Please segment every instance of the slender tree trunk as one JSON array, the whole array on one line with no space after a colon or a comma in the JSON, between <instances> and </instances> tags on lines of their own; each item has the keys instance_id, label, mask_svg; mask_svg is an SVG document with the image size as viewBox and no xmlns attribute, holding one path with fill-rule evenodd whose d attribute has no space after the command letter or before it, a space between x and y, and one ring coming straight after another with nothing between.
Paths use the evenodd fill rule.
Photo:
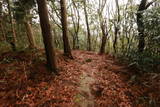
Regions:
<instances>
[{"instance_id":1,"label":"slender tree trunk","mask_svg":"<svg viewBox=\"0 0 160 107\"><path fill-rule=\"evenodd\" d=\"M72 0L74 13L72 12L72 8L71 6L71 11L74 15L75 14L77 13L77 17L75 17L77 21L77 24L74 20L74 16L72 14L72 19L74 27L74 31L75 35L73 36L76 36L72 39L75 39L73 41L74 45L73 43L73 49L79 49L79 38L78 33L79 35L79 30L80 24L79 26L80 22L80 14L77 6L76 5L74 0Z\"/></svg>"},{"instance_id":2,"label":"slender tree trunk","mask_svg":"<svg viewBox=\"0 0 160 107\"><path fill-rule=\"evenodd\" d=\"M71 16L72 20L74 29L74 33L70 34L72 35L73 42L72 40L73 44L73 50L77 49L76 48L76 32L75 34L76 30L76 25L74 19L75 17L72 15ZM72 14L74 14L76 13L73 13L72 6L71 9Z\"/></svg>"},{"instance_id":3,"label":"slender tree trunk","mask_svg":"<svg viewBox=\"0 0 160 107\"><path fill-rule=\"evenodd\" d=\"M138 48L138 52L143 52L144 50L145 45L144 32L144 25L142 19L143 16L142 15L141 10L142 12L145 8L145 7L147 0L142 0L137 13L137 23L138 29L139 39Z\"/></svg>"},{"instance_id":4,"label":"slender tree trunk","mask_svg":"<svg viewBox=\"0 0 160 107\"><path fill-rule=\"evenodd\" d=\"M117 45L118 33L118 29L119 28L115 27L115 35L113 45L114 52L117 53Z\"/></svg>"},{"instance_id":5,"label":"slender tree trunk","mask_svg":"<svg viewBox=\"0 0 160 107\"><path fill-rule=\"evenodd\" d=\"M2 40L6 41L6 38L3 26L1 19L0 20L0 30L2 34Z\"/></svg>"},{"instance_id":6,"label":"slender tree trunk","mask_svg":"<svg viewBox=\"0 0 160 107\"><path fill-rule=\"evenodd\" d=\"M89 24L88 19L88 15L86 7L86 0L83 1L84 5L84 8L85 18L87 29L87 35L88 33L87 42L87 50L90 51L91 51L91 37Z\"/></svg>"},{"instance_id":7,"label":"slender tree trunk","mask_svg":"<svg viewBox=\"0 0 160 107\"><path fill-rule=\"evenodd\" d=\"M76 38L78 37L76 30L76 24L74 20L75 17L72 15L71 18L72 16L72 20L74 27L74 33L72 34L73 40L73 49L76 49L76 40L77 42ZM74 14L76 13L73 13L72 6L71 9L72 14ZM79 25L78 24L78 26L79 26Z\"/></svg>"},{"instance_id":8,"label":"slender tree trunk","mask_svg":"<svg viewBox=\"0 0 160 107\"><path fill-rule=\"evenodd\" d=\"M104 27L106 27L102 24L101 23L101 28L103 36L102 37L102 41L100 51L99 53L102 54L106 53L105 52L106 42L108 33L106 32Z\"/></svg>"},{"instance_id":9,"label":"slender tree trunk","mask_svg":"<svg viewBox=\"0 0 160 107\"><path fill-rule=\"evenodd\" d=\"M55 47L58 48L59 48L59 44L60 45L58 41L57 34L55 27L56 26L51 27L53 28L54 39Z\"/></svg>"},{"instance_id":10,"label":"slender tree trunk","mask_svg":"<svg viewBox=\"0 0 160 107\"><path fill-rule=\"evenodd\" d=\"M33 33L31 25L28 21L26 21L24 22L26 29L26 31L29 42L29 48L34 49L32 48L36 48L36 45Z\"/></svg>"},{"instance_id":11,"label":"slender tree trunk","mask_svg":"<svg viewBox=\"0 0 160 107\"><path fill-rule=\"evenodd\" d=\"M3 26L2 21L3 20L2 17L2 2L0 2L0 29L2 36L2 40L4 40L5 42L6 38Z\"/></svg>"},{"instance_id":12,"label":"slender tree trunk","mask_svg":"<svg viewBox=\"0 0 160 107\"><path fill-rule=\"evenodd\" d=\"M38 6L39 15L40 19L40 23L42 31L43 39L45 47L45 49L47 60L47 64L49 69L54 72L57 72L56 61L55 53L52 34L51 31L51 27L49 21L48 10L46 2L46 0L37 0Z\"/></svg>"},{"instance_id":13,"label":"slender tree trunk","mask_svg":"<svg viewBox=\"0 0 160 107\"><path fill-rule=\"evenodd\" d=\"M2 16L2 3L4 2L0 1L0 16Z\"/></svg>"},{"instance_id":14,"label":"slender tree trunk","mask_svg":"<svg viewBox=\"0 0 160 107\"><path fill-rule=\"evenodd\" d=\"M102 42L100 50L100 54L104 54L105 52L106 42L107 38L105 34L102 38Z\"/></svg>"},{"instance_id":15,"label":"slender tree trunk","mask_svg":"<svg viewBox=\"0 0 160 107\"><path fill-rule=\"evenodd\" d=\"M141 2L138 9L137 14L137 23L139 35L138 51L139 52L143 52L145 47L145 41L144 28L144 24L142 20L143 18L143 12L141 12L145 10L154 2L151 2L147 3L147 0L141 0Z\"/></svg>"},{"instance_id":16,"label":"slender tree trunk","mask_svg":"<svg viewBox=\"0 0 160 107\"><path fill-rule=\"evenodd\" d=\"M9 40L10 43L13 51L16 51L16 35L14 27L14 25L12 17L11 9L10 4L10 0L7 0L8 8L9 15L11 28L12 32L11 30L12 34L12 38L9 38L12 40Z\"/></svg>"},{"instance_id":17,"label":"slender tree trunk","mask_svg":"<svg viewBox=\"0 0 160 107\"><path fill-rule=\"evenodd\" d=\"M108 34L107 28L106 19L104 18L103 11L106 5L107 1L108 0L99 0L99 5L98 12L100 25L102 33L102 39L101 46L99 52L99 54L104 54L105 52L106 42Z\"/></svg>"},{"instance_id":18,"label":"slender tree trunk","mask_svg":"<svg viewBox=\"0 0 160 107\"><path fill-rule=\"evenodd\" d=\"M77 49L76 48L76 39L74 38L76 38L74 34L72 36L73 42L72 40L73 44L73 50Z\"/></svg>"},{"instance_id":19,"label":"slender tree trunk","mask_svg":"<svg viewBox=\"0 0 160 107\"><path fill-rule=\"evenodd\" d=\"M117 23L115 25L115 36L113 46L114 52L117 53L117 45L118 37L119 29L118 25L120 21L120 11L119 4L118 0L115 0L116 4L117 12L118 18L117 19Z\"/></svg>"},{"instance_id":20,"label":"slender tree trunk","mask_svg":"<svg viewBox=\"0 0 160 107\"><path fill-rule=\"evenodd\" d=\"M70 46L68 38L68 34L67 19L67 15L66 4L65 0L60 0L61 10L61 19L63 34L63 39L64 51L64 55L72 59L73 58L71 52Z\"/></svg>"}]
</instances>

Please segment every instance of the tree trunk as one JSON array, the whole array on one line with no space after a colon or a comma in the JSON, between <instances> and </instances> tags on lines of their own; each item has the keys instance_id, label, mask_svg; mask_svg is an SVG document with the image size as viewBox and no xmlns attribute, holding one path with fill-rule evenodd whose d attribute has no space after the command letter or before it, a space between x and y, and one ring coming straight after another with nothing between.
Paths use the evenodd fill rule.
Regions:
<instances>
[{"instance_id":1,"label":"tree trunk","mask_svg":"<svg viewBox=\"0 0 160 107\"><path fill-rule=\"evenodd\" d=\"M141 0L141 2L138 9L137 14L137 22L139 37L138 52L143 52L145 47L145 41L144 28L144 24L142 20L143 19L143 15L142 11L146 10L153 2L147 3L147 0Z\"/></svg>"},{"instance_id":2,"label":"tree trunk","mask_svg":"<svg viewBox=\"0 0 160 107\"><path fill-rule=\"evenodd\" d=\"M102 37L102 41L100 51L99 53L102 54L106 53L105 52L106 42L108 33L106 32L104 27L106 27L102 24L101 23L101 28L103 36Z\"/></svg>"},{"instance_id":3,"label":"tree trunk","mask_svg":"<svg viewBox=\"0 0 160 107\"><path fill-rule=\"evenodd\" d=\"M0 16L2 16L2 3L4 2L0 1Z\"/></svg>"},{"instance_id":4,"label":"tree trunk","mask_svg":"<svg viewBox=\"0 0 160 107\"><path fill-rule=\"evenodd\" d=\"M118 33L118 29L115 25L115 35L113 45L114 53L117 53L117 45Z\"/></svg>"},{"instance_id":5,"label":"tree trunk","mask_svg":"<svg viewBox=\"0 0 160 107\"><path fill-rule=\"evenodd\" d=\"M72 40L73 44L73 50L77 49L76 48L76 38L74 34L72 34L72 36L73 42Z\"/></svg>"},{"instance_id":6,"label":"tree trunk","mask_svg":"<svg viewBox=\"0 0 160 107\"><path fill-rule=\"evenodd\" d=\"M53 37L54 40L55 48L59 48L60 43L58 42L57 33L55 27L55 25L53 26L52 27L54 38Z\"/></svg>"},{"instance_id":7,"label":"tree trunk","mask_svg":"<svg viewBox=\"0 0 160 107\"><path fill-rule=\"evenodd\" d=\"M138 48L138 52L143 52L144 50L145 45L144 32L144 25L142 19L143 16L142 15L141 11L145 10L145 7L147 0L142 0L140 4L139 8L137 12L137 23L138 29L139 39Z\"/></svg>"},{"instance_id":8,"label":"tree trunk","mask_svg":"<svg viewBox=\"0 0 160 107\"><path fill-rule=\"evenodd\" d=\"M46 2L46 0L37 0L38 6L39 15L40 19L40 23L42 31L43 39L45 47L45 49L47 60L47 64L49 69L54 72L57 72L56 61L55 52L53 42L54 44L53 39L53 37L52 36L50 22L49 24L48 10Z\"/></svg>"},{"instance_id":9,"label":"tree trunk","mask_svg":"<svg viewBox=\"0 0 160 107\"><path fill-rule=\"evenodd\" d=\"M2 17L2 2L0 2L0 29L2 36L2 40L6 41L6 38L3 26L2 21L3 20Z\"/></svg>"},{"instance_id":10,"label":"tree trunk","mask_svg":"<svg viewBox=\"0 0 160 107\"><path fill-rule=\"evenodd\" d=\"M12 38L10 38L9 42L11 45L13 51L16 51L16 35L14 27L14 25L12 17L11 9L10 4L10 0L7 0L8 8L9 15L11 28Z\"/></svg>"},{"instance_id":11,"label":"tree trunk","mask_svg":"<svg viewBox=\"0 0 160 107\"><path fill-rule=\"evenodd\" d=\"M106 35L103 35L102 40L102 42L100 50L100 54L104 54L105 52L106 43L107 37Z\"/></svg>"},{"instance_id":12,"label":"tree trunk","mask_svg":"<svg viewBox=\"0 0 160 107\"><path fill-rule=\"evenodd\" d=\"M104 17L103 12L107 2L107 0L101 0L103 1L99 0L98 16L99 16L100 27L102 32L102 39L101 46L99 52L99 54L104 54L105 52L106 42L108 34L107 27L106 19Z\"/></svg>"},{"instance_id":13,"label":"tree trunk","mask_svg":"<svg viewBox=\"0 0 160 107\"><path fill-rule=\"evenodd\" d=\"M29 42L29 48L33 49L36 48L36 45L33 33L31 26L31 24L27 21L24 22L26 29L26 31Z\"/></svg>"},{"instance_id":14,"label":"tree trunk","mask_svg":"<svg viewBox=\"0 0 160 107\"><path fill-rule=\"evenodd\" d=\"M117 23L115 25L115 36L113 46L114 52L117 53L117 45L118 37L119 29L118 25L120 21L120 9L118 0L115 0L116 4L117 12L118 18L117 19Z\"/></svg>"},{"instance_id":15,"label":"tree trunk","mask_svg":"<svg viewBox=\"0 0 160 107\"><path fill-rule=\"evenodd\" d=\"M71 52L70 46L68 38L68 34L67 19L67 15L66 4L65 0L60 0L61 10L61 19L63 34L63 41L64 51L64 55L72 59L73 58Z\"/></svg>"},{"instance_id":16,"label":"tree trunk","mask_svg":"<svg viewBox=\"0 0 160 107\"><path fill-rule=\"evenodd\" d=\"M88 14L86 8L86 0L84 0L83 3L84 3L84 7L85 19L87 28L87 32L88 36L87 39L87 50L90 51L91 51L91 37L89 24L88 19Z\"/></svg>"},{"instance_id":17,"label":"tree trunk","mask_svg":"<svg viewBox=\"0 0 160 107\"><path fill-rule=\"evenodd\" d=\"M2 20L0 19L0 30L2 34L2 39L3 41L6 41L6 36L5 36L4 28L3 28ZM1 17L0 17L1 18Z\"/></svg>"},{"instance_id":18,"label":"tree trunk","mask_svg":"<svg viewBox=\"0 0 160 107\"><path fill-rule=\"evenodd\" d=\"M72 14L73 14L76 15L77 12L77 15L77 16L74 16L72 15L72 19L74 27L74 34L72 35L73 37L73 49L79 49L79 38L78 33L79 35L79 30L80 24L79 26L80 22L80 14L77 6L76 5L74 0L72 0L73 6L73 10L71 6L71 10ZM74 19L76 19L77 23L76 23ZM73 11L74 11L74 12L73 13Z\"/></svg>"}]
</instances>

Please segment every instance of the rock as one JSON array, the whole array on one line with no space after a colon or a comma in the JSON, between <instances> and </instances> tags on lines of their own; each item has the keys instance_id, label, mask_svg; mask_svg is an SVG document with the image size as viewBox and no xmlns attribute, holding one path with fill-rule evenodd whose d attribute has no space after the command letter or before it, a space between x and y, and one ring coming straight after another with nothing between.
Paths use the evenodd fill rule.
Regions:
<instances>
[{"instance_id":1,"label":"rock","mask_svg":"<svg viewBox=\"0 0 160 107\"><path fill-rule=\"evenodd\" d=\"M91 92L95 97L99 97L102 96L102 93L104 89L102 86L98 85L93 85Z\"/></svg>"}]
</instances>

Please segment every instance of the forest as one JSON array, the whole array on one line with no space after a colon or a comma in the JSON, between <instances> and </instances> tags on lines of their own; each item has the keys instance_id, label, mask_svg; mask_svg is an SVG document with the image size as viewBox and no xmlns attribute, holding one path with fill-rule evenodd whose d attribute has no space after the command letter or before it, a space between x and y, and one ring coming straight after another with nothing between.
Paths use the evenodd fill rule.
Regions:
<instances>
[{"instance_id":1,"label":"forest","mask_svg":"<svg viewBox=\"0 0 160 107\"><path fill-rule=\"evenodd\" d=\"M160 0L0 0L0 107L160 107Z\"/></svg>"}]
</instances>

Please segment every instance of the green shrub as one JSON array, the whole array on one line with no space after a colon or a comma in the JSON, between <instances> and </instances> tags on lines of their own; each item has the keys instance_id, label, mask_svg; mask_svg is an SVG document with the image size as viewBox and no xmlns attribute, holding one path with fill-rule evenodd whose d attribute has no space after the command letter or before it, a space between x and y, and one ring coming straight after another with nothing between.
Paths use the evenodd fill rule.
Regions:
<instances>
[{"instance_id":1,"label":"green shrub","mask_svg":"<svg viewBox=\"0 0 160 107\"><path fill-rule=\"evenodd\" d=\"M133 66L133 65L137 67L135 68L137 68L142 72L158 72L157 68L160 64L160 56L158 55L154 55L150 53L152 52L146 51L142 52L144 53L139 53L135 51L132 51L127 58L127 59L129 62L129 66Z\"/></svg>"}]
</instances>

